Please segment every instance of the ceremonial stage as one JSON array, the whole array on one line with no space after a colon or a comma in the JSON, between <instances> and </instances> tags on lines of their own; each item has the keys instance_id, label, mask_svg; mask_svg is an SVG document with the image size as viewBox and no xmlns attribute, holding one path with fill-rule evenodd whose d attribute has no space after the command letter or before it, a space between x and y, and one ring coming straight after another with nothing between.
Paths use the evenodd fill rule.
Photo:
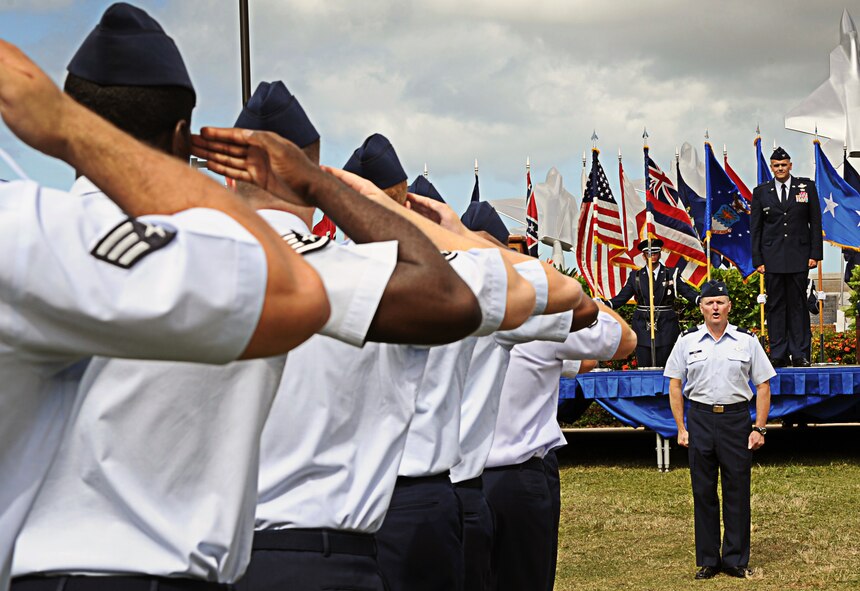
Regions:
<instances>
[{"instance_id":1,"label":"ceremonial stage","mask_svg":"<svg viewBox=\"0 0 860 591\"><path fill-rule=\"evenodd\" d=\"M669 450L668 439L678 434L669 404L669 379L662 376L662 369L621 371L594 371L571 378L562 378L560 384L559 403L574 399L595 401L624 424L633 427L645 427L657 433L657 463L659 469L669 469ZM776 377L770 381L772 398L769 421L790 415L803 417L804 422L860 421L860 365L846 366L815 366L808 368L778 368ZM755 417L755 397L750 404L751 415Z\"/></svg>"}]
</instances>

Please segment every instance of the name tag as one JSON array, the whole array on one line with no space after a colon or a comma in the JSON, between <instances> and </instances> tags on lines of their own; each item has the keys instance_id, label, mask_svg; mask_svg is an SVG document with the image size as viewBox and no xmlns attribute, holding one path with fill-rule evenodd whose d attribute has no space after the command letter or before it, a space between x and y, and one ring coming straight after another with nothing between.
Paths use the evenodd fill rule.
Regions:
<instances>
[{"instance_id":1,"label":"name tag","mask_svg":"<svg viewBox=\"0 0 860 591\"><path fill-rule=\"evenodd\" d=\"M707 357L704 352L700 350L696 350L698 351L693 351L689 352L688 362L694 362L703 360Z\"/></svg>"},{"instance_id":2,"label":"name tag","mask_svg":"<svg viewBox=\"0 0 860 591\"><path fill-rule=\"evenodd\" d=\"M807 203L808 201L808 195L806 191L801 191L796 197L796 202L799 203Z\"/></svg>"}]
</instances>

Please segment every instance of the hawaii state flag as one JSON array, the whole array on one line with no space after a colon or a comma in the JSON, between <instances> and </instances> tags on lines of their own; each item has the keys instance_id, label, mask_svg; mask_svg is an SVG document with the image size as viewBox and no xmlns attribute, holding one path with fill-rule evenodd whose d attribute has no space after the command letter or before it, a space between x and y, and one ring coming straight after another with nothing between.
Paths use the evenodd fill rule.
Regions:
<instances>
[{"instance_id":1,"label":"hawaii state flag","mask_svg":"<svg viewBox=\"0 0 860 591\"><path fill-rule=\"evenodd\" d=\"M651 216L647 230L652 237L661 239L664 243L664 250L669 252L665 262L667 266L680 268L682 277L688 282L697 287L707 278L707 262L705 253L690 216L680 199L671 180L650 157L649 149L644 147L646 182L646 207Z\"/></svg>"}]
</instances>

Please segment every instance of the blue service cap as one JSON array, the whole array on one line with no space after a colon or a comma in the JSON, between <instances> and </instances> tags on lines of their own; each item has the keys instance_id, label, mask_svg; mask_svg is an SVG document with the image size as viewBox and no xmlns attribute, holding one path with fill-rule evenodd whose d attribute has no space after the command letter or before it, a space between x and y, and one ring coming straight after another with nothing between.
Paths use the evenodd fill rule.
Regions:
<instances>
[{"instance_id":1,"label":"blue service cap","mask_svg":"<svg viewBox=\"0 0 860 591\"><path fill-rule=\"evenodd\" d=\"M407 176L389 140L383 135L377 133L368 137L361 146L352 155L344 166L344 170L358 175L372 182L381 189L385 189L407 180Z\"/></svg>"},{"instance_id":2,"label":"blue service cap","mask_svg":"<svg viewBox=\"0 0 860 591\"><path fill-rule=\"evenodd\" d=\"M486 231L504 245L508 245L509 233L501 218L494 208L487 202L477 201L479 202L471 202L461 218L462 223L471 230L476 231Z\"/></svg>"},{"instance_id":3,"label":"blue service cap","mask_svg":"<svg viewBox=\"0 0 860 591\"><path fill-rule=\"evenodd\" d=\"M234 127L252 130L270 131L275 133L303 148L319 140L320 136L296 98L289 91L282 81L261 82L236 120Z\"/></svg>"},{"instance_id":4,"label":"blue service cap","mask_svg":"<svg viewBox=\"0 0 860 591\"><path fill-rule=\"evenodd\" d=\"M445 204L444 200L431 182L425 177L423 175L419 175L407 188L408 192L427 197Z\"/></svg>"},{"instance_id":5,"label":"blue service cap","mask_svg":"<svg viewBox=\"0 0 860 591\"><path fill-rule=\"evenodd\" d=\"M724 296L729 297L729 293L726 285L724 282L717 280L710 280L702 286L701 292L700 294L701 298L709 297Z\"/></svg>"},{"instance_id":6,"label":"blue service cap","mask_svg":"<svg viewBox=\"0 0 860 591\"><path fill-rule=\"evenodd\" d=\"M770 160L790 160L791 158L789 154L780 146L780 147L775 148L771 155Z\"/></svg>"},{"instance_id":7,"label":"blue service cap","mask_svg":"<svg viewBox=\"0 0 860 591\"><path fill-rule=\"evenodd\" d=\"M176 86L185 88L194 93L194 89L182 58L174 42L164 31L158 23L143 10L125 3L115 3L106 10L100 22L84 41L70 62L67 69L70 74L102 86Z\"/></svg>"}]
</instances>

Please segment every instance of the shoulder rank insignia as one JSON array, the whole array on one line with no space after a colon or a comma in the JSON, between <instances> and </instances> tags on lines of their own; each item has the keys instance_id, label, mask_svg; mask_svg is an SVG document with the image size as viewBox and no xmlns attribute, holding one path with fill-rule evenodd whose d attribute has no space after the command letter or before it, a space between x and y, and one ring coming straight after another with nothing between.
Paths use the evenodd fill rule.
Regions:
<instances>
[{"instance_id":1,"label":"shoulder rank insignia","mask_svg":"<svg viewBox=\"0 0 860 591\"><path fill-rule=\"evenodd\" d=\"M736 327L736 331L739 332L750 335L752 335L752 334L749 329L748 329L744 327Z\"/></svg>"},{"instance_id":2,"label":"shoulder rank insignia","mask_svg":"<svg viewBox=\"0 0 860 591\"><path fill-rule=\"evenodd\" d=\"M682 333L683 335L687 335L692 334L698 331L699 329L698 327L694 326L690 328L689 328Z\"/></svg>"},{"instance_id":3,"label":"shoulder rank insignia","mask_svg":"<svg viewBox=\"0 0 860 591\"><path fill-rule=\"evenodd\" d=\"M98 259L128 270L146 256L162 248L171 242L176 237L176 232L159 225L145 223L133 218L128 218L113 228L103 237L99 241L90 253Z\"/></svg>"},{"instance_id":4,"label":"shoulder rank insignia","mask_svg":"<svg viewBox=\"0 0 860 591\"><path fill-rule=\"evenodd\" d=\"M442 254L446 261L450 262L451 261L455 258L457 257L458 253L445 250L439 252Z\"/></svg>"},{"instance_id":5,"label":"shoulder rank insignia","mask_svg":"<svg viewBox=\"0 0 860 591\"><path fill-rule=\"evenodd\" d=\"M282 236L285 242L295 250L299 254L303 255L326 247L331 242L331 238L308 234L301 234L294 231L290 231Z\"/></svg>"}]
</instances>

